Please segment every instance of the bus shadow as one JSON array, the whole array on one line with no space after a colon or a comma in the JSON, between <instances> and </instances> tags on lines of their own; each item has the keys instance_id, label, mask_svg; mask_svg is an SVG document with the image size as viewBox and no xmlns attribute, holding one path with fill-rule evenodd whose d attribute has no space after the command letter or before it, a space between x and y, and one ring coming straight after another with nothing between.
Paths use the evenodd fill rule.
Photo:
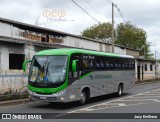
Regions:
<instances>
[{"instance_id":1,"label":"bus shadow","mask_svg":"<svg viewBox=\"0 0 160 122\"><path fill-rule=\"evenodd\" d=\"M120 97L116 96L118 95L114 93L110 94L109 94L97 97L90 99L89 104L96 103L108 102L112 100L116 99L130 95L130 94L125 93Z\"/></svg>"},{"instance_id":2,"label":"bus shadow","mask_svg":"<svg viewBox=\"0 0 160 122\"><path fill-rule=\"evenodd\" d=\"M108 101L113 100L123 97L130 95L131 94L124 93L121 97L117 97L117 95L115 94L111 94L95 97L90 99L88 103L87 101L87 104L83 105L81 105L76 101L77 102L62 103L42 103L35 105L35 104L31 107L42 109L47 109L62 110L67 110L74 109L74 108L78 109L84 107L82 108L86 107L100 103L105 102L110 102Z\"/></svg>"}]
</instances>

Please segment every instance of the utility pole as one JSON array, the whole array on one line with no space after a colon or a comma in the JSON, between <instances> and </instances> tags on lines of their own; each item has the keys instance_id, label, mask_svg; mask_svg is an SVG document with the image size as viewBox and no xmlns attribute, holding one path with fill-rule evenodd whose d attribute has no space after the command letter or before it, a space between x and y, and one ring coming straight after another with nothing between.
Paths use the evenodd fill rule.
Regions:
<instances>
[{"instance_id":1,"label":"utility pole","mask_svg":"<svg viewBox=\"0 0 160 122\"><path fill-rule=\"evenodd\" d=\"M156 59L156 49L155 51L155 61Z\"/></svg>"},{"instance_id":2,"label":"utility pole","mask_svg":"<svg viewBox=\"0 0 160 122\"><path fill-rule=\"evenodd\" d=\"M144 46L144 59L145 57L145 44Z\"/></svg>"},{"instance_id":3,"label":"utility pole","mask_svg":"<svg viewBox=\"0 0 160 122\"><path fill-rule=\"evenodd\" d=\"M112 1L112 53L114 53L114 38L115 40L114 35L114 3Z\"/></svg>"},{"instance_id":4,"label":"utility pole","mask_svg":"<svg viewBox=\"0 0 160 122\"><path fill-rule=\"evenodd\" d=\"M157 78L156 75L157 67L156 54L156 49L155 52L155 78Z\"/></svg>"}]
</instances>

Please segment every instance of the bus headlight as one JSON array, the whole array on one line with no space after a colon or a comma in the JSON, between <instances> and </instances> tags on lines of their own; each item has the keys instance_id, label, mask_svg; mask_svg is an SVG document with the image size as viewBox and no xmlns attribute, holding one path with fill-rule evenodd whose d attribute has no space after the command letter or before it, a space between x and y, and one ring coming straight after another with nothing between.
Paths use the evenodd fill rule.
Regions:
<instances>
[{"instance_id":1,"label":"bus headlight","mask_svg":"<svg viewBox=\"0 0 160 122\"><path fill-rule=\"evenodd\" d=\"M33 94L33 92L28 89L28 93L31 94Z\"/></svg>"}]
</instances>

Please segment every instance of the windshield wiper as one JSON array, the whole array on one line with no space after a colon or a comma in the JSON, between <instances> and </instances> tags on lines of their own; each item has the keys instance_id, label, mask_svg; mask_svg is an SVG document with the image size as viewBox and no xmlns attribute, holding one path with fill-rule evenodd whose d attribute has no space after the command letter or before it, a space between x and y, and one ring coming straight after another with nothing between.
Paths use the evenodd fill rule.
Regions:
<instances>
[{"instance_id":1,"label":"windshield wiper","mask_svg":"<svg viewBox=\"0 0 160 122\"><path fill-rule=\"evenodd\" d=\"M47 77L48 72L49 62L47 62L46 74Z\"/></svg>"}]
</instances>

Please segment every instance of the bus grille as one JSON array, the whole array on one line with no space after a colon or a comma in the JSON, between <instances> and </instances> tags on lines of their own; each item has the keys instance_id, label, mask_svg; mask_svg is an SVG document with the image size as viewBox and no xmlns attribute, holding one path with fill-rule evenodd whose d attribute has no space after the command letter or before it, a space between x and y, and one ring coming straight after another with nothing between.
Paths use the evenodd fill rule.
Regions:
<instances>
[{"instance_id":1,"label":"bus grille","mask_svg":"<svg viewBox=\"0 0 160 122\"><path fill-rule=\"evenodd\" d=\"M51 100L56 100L56 97L45 97L45 99L43 99L39 96L32 96L34 99L39 100L48 100L53 101Z\"/></svg>"},{"instance_id":2,"label":"bus grille","mask_svg":"<svg viewBox=\"0 0 160 122\"><path fill-rule=\"evenodd\" d=\"M52 95L54 93L46 93L34 92L37 94L48 95Z\"/></svg>"}]
</instances>

